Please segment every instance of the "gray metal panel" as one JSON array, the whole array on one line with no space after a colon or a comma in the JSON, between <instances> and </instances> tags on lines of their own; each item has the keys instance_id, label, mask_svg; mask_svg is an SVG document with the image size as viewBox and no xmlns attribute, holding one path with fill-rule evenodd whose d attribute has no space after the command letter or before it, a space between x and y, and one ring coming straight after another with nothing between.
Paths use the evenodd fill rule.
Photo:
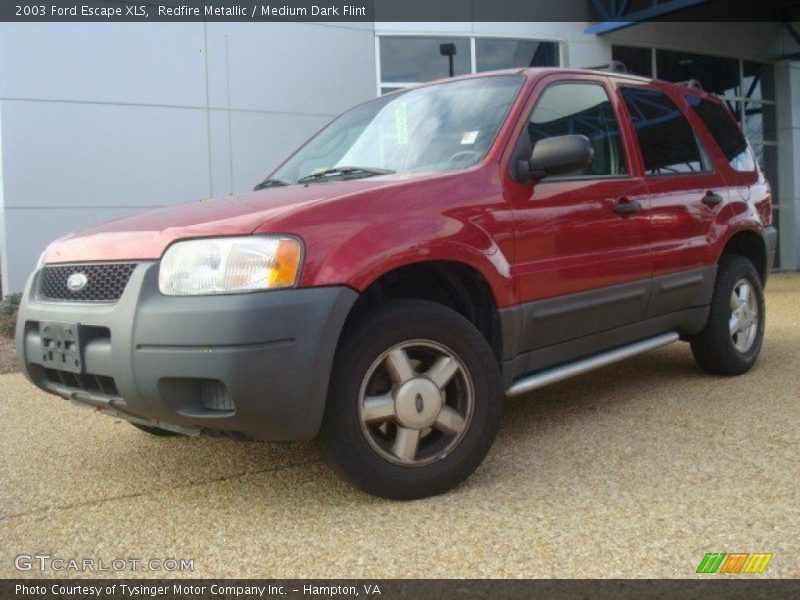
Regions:
<instances>
[{"instance_id":1,"label":"gray metal panel","mask_svg":"<svg viewBox=\"0 0 800 600\"><path fill-rule=\"evenodd\" d=\"M315 132L330 121L330 117L322 116L290 115L244 112L232 112L230 116L232 133L233 179L233 191L241 191L250 189L267 175L295 149L303 143Z\"/></svg>"},{"instance_id":2,"label":"gray metal panel","mask_svg":"<svg viewBox=\"0 0 800 600\"><path fill-rule=\"evenodd\" d=\"M210 105L214 107L292 113L334 115L351 106L375 96L376 80L373 32L368 29L351 28L305 23L216 23L208 23Z\"/></svg>"},{"instance_id":3,"label":"gray metal panel","mask_svg":"<svg viewBox=\"0 0 800 600\"><path fill-rule=\"evenodd\" d=\"M204 109L196 109L5 100L2 104L5 207L56 207L157 206L180 201L196 200L209 194L206 116ZM36 235L36 228L28 232Z\"/></svg>"},{"instance_id":4,"label":"gray metal panel","mask_svg":"<svg viewBox=\"0 0 800 600\"><path fill-rule=\"evenodd\" d=\"M4 97L202 106L205 102L205 92L203 46L203 23L8 23L0 25L0 90Z\"/></svg>"},{"instance_id":5,"label":"gray metal panel","mask_svg":"<svg viewBox=\"0 0 800 600\"><path fill-rule=\"evenodd\" d=\"M209 151L210 173L209 181L210 197L223 196L229 194L234 190L232 182L231 169L232 156L231 151L231 139L229 125L229 112L221 110L208 110L207 114L208 122Z\"/></svg>"}]
</instances>

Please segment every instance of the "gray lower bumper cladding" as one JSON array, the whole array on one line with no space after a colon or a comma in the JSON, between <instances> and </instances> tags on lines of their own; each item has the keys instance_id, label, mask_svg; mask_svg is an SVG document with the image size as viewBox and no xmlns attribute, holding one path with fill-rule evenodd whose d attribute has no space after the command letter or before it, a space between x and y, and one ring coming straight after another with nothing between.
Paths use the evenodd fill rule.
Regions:
<instances>
[{"instance_id":1,"label":"gray lower bumper cladding","mask_svg":"<svg viewBox=\"0 0 800 600\"><path fill-rule=\"evenodd\" d=\"M139 423L190 434L211 430L234 433L265 440L284 441L313 439L321 425L331 367L339 335L358 293L346 287L311 288L201 297L171 297L160 294L157 284L158 264L151 262L138 264L118 302L111 303L45 301L37 296L38 273L31 275L20 309L17 330L17 350L27 376L42 389L94 409ZM52 343L72 344L62 366L58 362L61 355Z\"/></svg>"}]
</instances>

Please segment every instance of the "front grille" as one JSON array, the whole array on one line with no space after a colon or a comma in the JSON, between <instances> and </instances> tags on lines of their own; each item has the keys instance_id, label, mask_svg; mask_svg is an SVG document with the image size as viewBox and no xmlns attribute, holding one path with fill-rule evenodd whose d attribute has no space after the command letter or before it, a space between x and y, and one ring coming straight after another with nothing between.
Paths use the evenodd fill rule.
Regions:
<instances>
[{"instance_id":1,"label":"front grille","mask_svg":"<svg viewBox=\"0 0 800 600\"><path fill-rule=\"evenodd\" d=\"M119 393L114 379L107 376L87 374L78 374L61 370L46 368L44 371L45 378L48 382L61 385L75 391L83 391L114 398L119 397Z\"/></svg>"},{"instance_id":2,"label":"front grille","mask_svg":"<svg viewBox=\"0 0 800 600\"><path fill-rule=\"evenodd\" d=\"M137 264L133 263L95 263L89 264L52 265L43 268L40 280L40 296L47 299L77 301L115 301L120 298ZM82 273L85 277L85 285L81 290L73 291L67 286L70 276Z\"/></svg>"}]
</instances>

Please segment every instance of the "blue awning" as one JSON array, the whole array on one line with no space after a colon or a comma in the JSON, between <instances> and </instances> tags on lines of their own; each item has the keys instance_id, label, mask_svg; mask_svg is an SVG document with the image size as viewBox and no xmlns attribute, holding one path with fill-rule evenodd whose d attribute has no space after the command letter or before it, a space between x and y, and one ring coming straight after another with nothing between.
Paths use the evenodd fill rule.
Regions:
<instances>
[{"instance_id":1,"label":"blue awning","mask_svg":"<svg viewBox=\"0 0 800 600\"><path fill-rule=\"evenodd\" d=\"M650 8L642 9L629 12L631 0L590 0L597 11L606 20L586 28L584 33L601 35L628 27L672 13L705 3L711 0L652 0L653 4Z\"/></svg>"}]
</instances>

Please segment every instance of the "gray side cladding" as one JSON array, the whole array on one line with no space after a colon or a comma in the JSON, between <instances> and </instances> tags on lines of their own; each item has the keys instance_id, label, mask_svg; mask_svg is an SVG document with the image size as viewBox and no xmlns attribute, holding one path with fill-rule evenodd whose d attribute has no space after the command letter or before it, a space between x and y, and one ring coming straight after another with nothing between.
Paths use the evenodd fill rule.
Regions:
<instances>
[{"instance_id":1,"label":"gray side cladding","mask_svg":"<svg viewBox=\"0 0 800 600\"><path fill-rule=\"evenodd\" d=\"M506 387L516 378L546 368L664 332L676 331L684 337L699 332L705 325L716 275L716 265L659 277L537 301L501 310L500 315L503 340L503 380Z\"/></svg>"}]
</instances>

